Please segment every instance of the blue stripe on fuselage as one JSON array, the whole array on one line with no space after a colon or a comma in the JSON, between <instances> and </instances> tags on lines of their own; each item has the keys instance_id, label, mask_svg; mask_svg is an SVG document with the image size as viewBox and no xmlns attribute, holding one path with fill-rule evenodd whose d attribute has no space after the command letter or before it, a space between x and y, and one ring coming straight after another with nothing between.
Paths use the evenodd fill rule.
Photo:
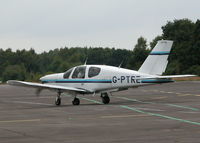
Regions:
<instances>
[{"instance_id":1,"label":"blue stripe on fuselage","mask_svg":"<svg viewBox=\"0 0 200 143\"><path fill-rule=\"evenodd\" d=\"M169 79L149 79L147 80L142 80L141 83L162 83L175 82L173 80Z\"/></svg>"},{"instance_id":2,"label":"blue stripe on fuselage","mask_svg":"<svg viewBox=\"0 0 200 143\"><path fill-rule=\"evenodd\" d=\"M51 79L53 80L42 80L42 83L111 83L112 81L111 80L107 80L95 79L65 79L57 80Z\"/></svg>"}]
</instances>

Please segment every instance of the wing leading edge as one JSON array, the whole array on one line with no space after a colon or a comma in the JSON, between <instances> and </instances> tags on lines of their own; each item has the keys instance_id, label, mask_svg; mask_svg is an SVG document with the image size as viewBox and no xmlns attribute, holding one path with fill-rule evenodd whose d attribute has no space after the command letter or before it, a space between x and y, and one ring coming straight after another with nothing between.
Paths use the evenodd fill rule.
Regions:
<instances>
[{"instance_id":1,"label":"wing leading edge","mask_svg":"<svg viewBox=\"0 0 200 143\"><path fill-rule=\"evenodd\" d=\"M51 89L60 90L68 92L71 91L81 93L86 93L91 92L83 89L82 89L71 87L61 86L55 85L43 84L39 83L27 82L14 80L10 80L6 82L10 85L17 86L30 87L34 88L47 89Z\"/></svg>"}]
</instances>

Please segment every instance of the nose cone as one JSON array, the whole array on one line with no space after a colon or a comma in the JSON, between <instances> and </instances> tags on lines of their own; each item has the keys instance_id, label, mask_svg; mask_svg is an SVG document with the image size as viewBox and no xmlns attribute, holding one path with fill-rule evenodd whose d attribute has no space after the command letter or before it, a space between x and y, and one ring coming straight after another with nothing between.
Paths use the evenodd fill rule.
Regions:
<instances>
[{"instance_id":1,"label":"nose cone","mask_svg":"<svg viewBox=\"0 0 200 143\"><path fill-rule=\"evenodd\" d=\"M53 83L54 81L58 79L62 79L63 75L63 73L59 73L61 74L52 74L46 75L40 78L40 81L43 83L49 83L49 82Z\"/></svg>"},{"instance_id":2,"label":"nose cone","mask_svg":"<svg viewBox=\"0 0 200 143\"><path fill-rule=\"evenodd\" d=\"M44 81L46 78L46 76L44 76L40 78L40 81Z\"/></svg>"}]
</instances>

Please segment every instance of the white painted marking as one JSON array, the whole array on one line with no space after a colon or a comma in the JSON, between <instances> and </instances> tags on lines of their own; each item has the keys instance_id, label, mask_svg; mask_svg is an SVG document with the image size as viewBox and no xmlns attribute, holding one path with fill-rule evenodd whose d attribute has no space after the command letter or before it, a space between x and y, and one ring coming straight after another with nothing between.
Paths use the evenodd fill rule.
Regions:
<instances>
[{"instance_id":1,"label":"white painted marking","mask_svg":"<svg viewBox=\"0 0 200 143\"><path fill-rule=\"evenodd\" d=\"M166 93L172 94L174 92L168 92Z\"/></svg>"},{"instance_id":2,"label":"white painted marking","mask_svg":"<svg viewBox=\"0 0 200 143\"><path fill-rule=\"evenodd\" d=\"M178 94L180 95L176 95L179 96L188 96L185 94Z\"/></svg>"},{"instance_id":3,"label":"white painted marking","mask_svg":"<svg viewBox=\"0 0 200 143\"><path fill-rule=\"evenodd\" d=\"M151 99L164 99L168 97L164 96L161 96L163 97L155 97Z\"/></svg>"},{"instance_id":4,"label":"white painted marking","mask_svg":"<svg viewBox=\"0 0 200 143\"><path fill-rule=\"evenodd\" d=\"M176 93L174 94L180 95L182 93Z\"/></svg>"},{"instance_id":5,"label":"white painted marking","mask_svg":"<svg viewBox=\"0 0 200 143\"><path fill-rule=\"evenodd\" d=\"M191 95L195 95L193 94L184 94L189 96Z\"/></svg>"}]
</instances>

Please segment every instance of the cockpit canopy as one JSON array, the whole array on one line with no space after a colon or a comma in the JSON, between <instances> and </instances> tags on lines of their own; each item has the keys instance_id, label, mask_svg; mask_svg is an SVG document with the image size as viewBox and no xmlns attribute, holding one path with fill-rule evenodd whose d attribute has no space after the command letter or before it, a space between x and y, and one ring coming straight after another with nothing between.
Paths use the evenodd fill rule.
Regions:
<instances>
[{"instance_id":1,"label":"cockpit canopy","mask_svg":"<svg viewBox=\"0 0 200 143\"><path fill-rule=\"evenodd\" d=\"M69 78L71 73L73 70L73 68L72 68L68 70L64 73L63 77L64 79L68 79Z\"/></svg>"},{"instance_id":2,"label":"cockpit canopy","mask_svg":"<svg viewBox=\"0 0 200 143\"><path fill-rule=\"evenodd\" d=\"M71 77L72 78L78 78L83 79L89 77L87 78L91 78L97 76L98 76L101 71L101 68L100 67L92 66L77 66L79 67L72 68L66 71L63 76L64 79L67 79ZM85 69L90 68L87 70Z\"/></svg>"},{"instance_id":3,"label":"cockpit canopy","mask_svg":"<svg viewBox=\"0 0 200 143\"><path fill-rule=\"evenodd\" d=\"M72 78L85 78L85 76L86 66L78 66L80 67L76 67L72 75Z\"/></svg>"}]
</instances>

